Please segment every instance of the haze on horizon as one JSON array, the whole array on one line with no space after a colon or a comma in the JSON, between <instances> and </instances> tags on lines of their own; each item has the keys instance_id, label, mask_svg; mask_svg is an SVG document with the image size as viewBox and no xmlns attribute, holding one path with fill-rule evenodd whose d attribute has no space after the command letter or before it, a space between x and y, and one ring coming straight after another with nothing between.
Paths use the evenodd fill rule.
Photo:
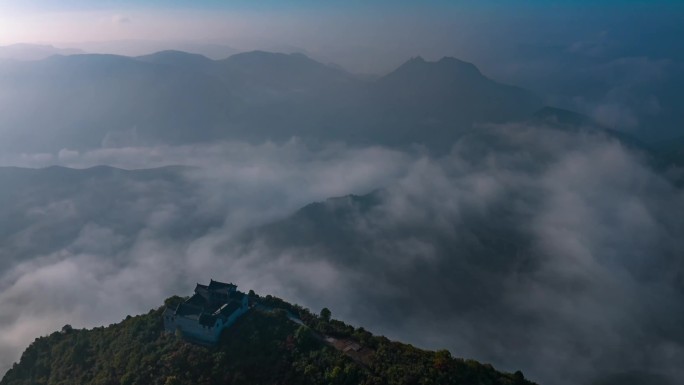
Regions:
<instances>
[{"instance_id":1,"label":"haze on horizon","mask_svg":"<svg viewBox=\"0 0 684 385\"><path fill-rule=\"evenodd\" d=\"M193 1L97 1L70 0L58 3L42 0L16 2L5 0L0 2L0 45L23 43L53 44L63 48L78 48L90 52L142 55L156 50L186 48L188 43L228 45L240 50L264 49L287 52L304 51L320 59L338 64L353 72L382 74L388 72L410 57L420 55L429 59L452 56L475 63L495 73L506 73L499 63L509 58L520 46L603 45L619 42L622 52L632 56L655 54L660 56L675 55L682 58L675 48L682 29L679 16L684 8L681 2L665 0L651 1L523 1L376 1L372 2L354 1L315 2L311 1Z\"/></svg>"},{"instance_id":2,"label":"haze on horizon","mask_svg":"<svg viewBox=\"0 0 684 385\"><path fill-rule=\"evenodd\" d=\"M0 4L0 46L25 43L46 44L87 53L104 53L137 56L164 50L177 50L201 54L214 59L223 59L235 53L256 50L287 53L300 52L322 63L338 66L352 73L376 76L387 74L412 57L420 56L430 61L447 56L474 63L485 75L502 82L527 88L544 97L545 104L574 110L593 117L606 126L630 132L649 142L663 140L677 136L672 127L652 118L663 109L674 111L679 107L661 105L662 94L671 95L682 76L679 68L684 61L681 39L684 34L684 3L674 0L539 1L386 1L258 1L97 1L72 0L58 3L36 0L19 3L3 0ZM645 83L661 82L659 91L643 90Z\"/></svg>"}]
</instances>

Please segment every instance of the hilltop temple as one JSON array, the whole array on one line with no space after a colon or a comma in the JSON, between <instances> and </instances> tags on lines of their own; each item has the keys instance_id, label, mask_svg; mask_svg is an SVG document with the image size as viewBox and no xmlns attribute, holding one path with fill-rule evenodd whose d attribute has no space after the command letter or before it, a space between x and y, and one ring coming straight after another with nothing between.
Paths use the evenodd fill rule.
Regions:
<instances>
[{"instance_id":1,"label":"hilltop temple","mask_svg":"<svg viewBox=\"0 0 684 385\"><path fill-rule=\"evenodd\" d=\"M165 331L172 333L181 332L184 338L199 343L212 345L218 341L222 331L230 326L249 309L248 296L238 291L236 285L211 280L208 285L197 284L194 295L173 309L167 307L163 314Z\"/></svg>"}]
</instances>

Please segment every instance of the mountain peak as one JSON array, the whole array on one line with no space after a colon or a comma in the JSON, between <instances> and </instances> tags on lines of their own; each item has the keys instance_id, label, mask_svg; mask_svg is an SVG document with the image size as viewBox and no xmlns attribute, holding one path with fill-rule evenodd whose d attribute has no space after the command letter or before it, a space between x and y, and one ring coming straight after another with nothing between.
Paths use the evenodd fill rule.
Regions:
<instances>
[{"instance_id":1,"label":"mountain peak","mask_svg":"<svg viewBox=\"0 0 684 385\"><path fill-rule=\"evenodd\" d=\"M261 384L284 383L310 384L333 383L407 383L406 379L420 378L430 383L452 384L475 383L499 385L515 384L533 385L520 371L513 373L499 372L490 365L453 357L448 350L428 351L382 337L330 317L330 309L324 308L319 314L271 295L260 296L253 292L242 296L244 304L252 304L226 327L212 321L220 316L206 314L203 307L183 303L182 297L174 296L165 300L165 306L135 317L128 316L119 323L87 330L65 325L61 330L35 340L1 380L0 385L33 385L37 383L84 384L95 378L102 383L148 383L163 384L216 383L250 383ZM221 330L210 348L195 336L217 328ZM163 325L173 325L175 319L183 319L185 326L170 333ZM236 312L233 307L221 307L218 313L230 320ZM203 302L202 294L196 294L189 301ZM203 325L191 329L195 322Z\"/></svg>"},{"instance_id":2,"label":"mountain peak","mask_svg":"<svg viewBox=\"0 0 684 385\"><path fill-rule=\"evenodd\" d=\"M404 81L413 79L415 81L442 84L457 81L476 81L486 79L474 64L451 57L444 57L437 61L427 61L419 55L410 59L384 78L390 81L396 80Z\"/></svg>"},{"instance_id":3,"label":"mountain peak","mask_svg":"<svg viewBox=\"0 0 684 385\"><path fill-rule=\"evenodd\" d=\"M194 68L197 66L204 66L212 64L214 61L202 55L175 50L164 50L147 55L135 57L137 60L149 63L168 65L179 67L185 67Z\"/></svg>"},{"instance_id":4,"label":"mountain peak","mask_svg":"<svg viewBox=\"0 0 684 385\"><path fill-rule=\"evenodd\" d=\"M327 84L338 84L346 80L348 76L345 72L325 65L301 53L286 54L261 51L252 51L237 54L218 62L225 74L230 74L233 84L242 83L247 83L253 86L257 84L272 89L299 90L317 88Z\"/></svg>"},{"instance_id":5,"label":"mountain peak","mask_svg":"<svg viewBox=\"0 0 684 385\"><path fill-rule=\"evenodd\" d=\"M206 57L200 54L190 53L184 51L174 50L162 50L164 51L159 51L148 55L138 56L137 59L153 58L168 59L191 58L196 58L198 59L211 60Z\"/></svg>"}]
</instances>

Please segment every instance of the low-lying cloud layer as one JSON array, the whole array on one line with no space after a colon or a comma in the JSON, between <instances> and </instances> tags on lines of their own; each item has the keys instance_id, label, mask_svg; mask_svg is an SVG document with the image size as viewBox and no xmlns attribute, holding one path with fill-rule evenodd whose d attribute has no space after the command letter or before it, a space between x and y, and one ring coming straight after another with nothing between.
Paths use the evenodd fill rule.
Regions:
<instances>
[{"instance_id":1,"label":"low-lying cloud layer","mask_svg":"<svg viewBox=\"0 0 684 385\"><path fill-rule=\"evenodd\" d=\"M0 340L0 365L4 371L32 339L69 323L77 327L90 327L117 321L127 314L135 314L157 306L169 295L190 292L195 282L214 277L247 284L258 283L257 279L250 281L228 261L232 255L202 255L195 252L234 232L281 217L312 201L350 192L364 193L401 175L410 159L408 155L380 148L352 149L341 146L330 146L314 151L295 140L279 145L268 143L257 146L235 143L194 147L129 148L81 153L65 150L57 154L20 155L4 158L5 165L42 167L55 163L66 166L84 168L104 164L128 168L158 167L173 164L183 164L193 167L174 171L170 178L164 169L145 174L113 175L106 169L83 170L77 173L56 169L41 170L41 174L10 169L1 177L19 193L0 196L4 203L3 215L12 217L0 223L3 244L0 277ZM264 281L260 287L276 290L278 283ZM221 269L206 267L217 261Z\"/></svg>"},{"instance_id":2,"label":"low-lying cloud layer","mask_svg":"<svg viewBox=\"0 0 684 385\"><path fill-rule=\"evenodd\" d=\"M448 348L456 355L486 360L505 370L522 369L528 377L546 384L590 383L626 372L680 379L684 348L682 320L684 229L684 194L647 165L645 158L606 136L521 126L490 126L460 140L449 154L436 157L417 149L409 151L329 145L315 148L296 141L255 145L228 143L206 146L109 149L6 158L1 163L30 166L56 163L77 168L101 164L132 168L182 164L195 167L181 171L185 189L139 181L121 188L150 204L144 211L134 205L113 206L144 224L132 235L96 218L78 222L80 229L65 245L21 260L0 273L0 366L6 368L35 336L46 334L68 323L81 328L110 323L159 305L170 294L189 294L195 282L213 278L236 282L242 289L274 294L315 309L328 306L338 318L428 348ZM290 234L277 225L254 233L247 243L242 231L283 218L309 202L351 193L362 194L381 188L379 202L368 207L341 202L344 220L325 228L339 231L344 247L311 239L273 242L273 231ZM62 223L52 215L49 223L31 225L38 232L70 224L68 217ZM189 217L202 226L179 226ZM47 200L36 212L57 203Z\"/></svg>"}]
</instances>

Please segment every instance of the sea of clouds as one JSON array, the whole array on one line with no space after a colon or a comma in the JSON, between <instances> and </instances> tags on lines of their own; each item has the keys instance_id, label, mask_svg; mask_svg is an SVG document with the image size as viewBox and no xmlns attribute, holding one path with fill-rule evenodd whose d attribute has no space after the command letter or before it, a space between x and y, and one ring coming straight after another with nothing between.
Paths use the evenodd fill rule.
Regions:
<instances>
[{"instance_id":1,"label":"sea of clouds","mask_svg":"<svg viewBox=\"0 0 684 385\"><path fill-rule=\"evenodd\" d=\"M623 375L666 383L684 375L680 364L684 359L684 265L684 193L646 155L602 134L517 125L483 126L455 144L449 154L435 155L420 147L405 150L337 144L313 145L294 139L287 142L254 144L229 142L207 145L113 148L82 152L63 150L56 154L18 154L0 157L1 165L28 167L62 166L82 169L102 164L133 170L175 165L191 166L180 171L184 188L151 177L149 181L124 179L106 194L130 197L113 205L122 218L135 218L135 231L125 231L112 219L104 222L77 201L87 195L46 194L32 209L36 214L31 225L0 241L5 249L21 248L25 241L61 226L79 226L74 235L45 246L43 251L0 266L0 370L7 370L34 338L53 332L68 323L77 328L106 325L161 305L165 297L190 294L195 284L213 279L236 282L241 290L272 294L317 310L326 305L336 318L424 348L449 348L454 355L485 360L506 371L522 370L530 379L546 384L588 384L614 380ZM244 242L244 231L285 218L307 203L350 194L365 194L380 189L381 200L371 208L360 209L350 202L346 227L359 241L352 256L323 244L275 244L266 237Z\"/></svg>"}]
</instances>

